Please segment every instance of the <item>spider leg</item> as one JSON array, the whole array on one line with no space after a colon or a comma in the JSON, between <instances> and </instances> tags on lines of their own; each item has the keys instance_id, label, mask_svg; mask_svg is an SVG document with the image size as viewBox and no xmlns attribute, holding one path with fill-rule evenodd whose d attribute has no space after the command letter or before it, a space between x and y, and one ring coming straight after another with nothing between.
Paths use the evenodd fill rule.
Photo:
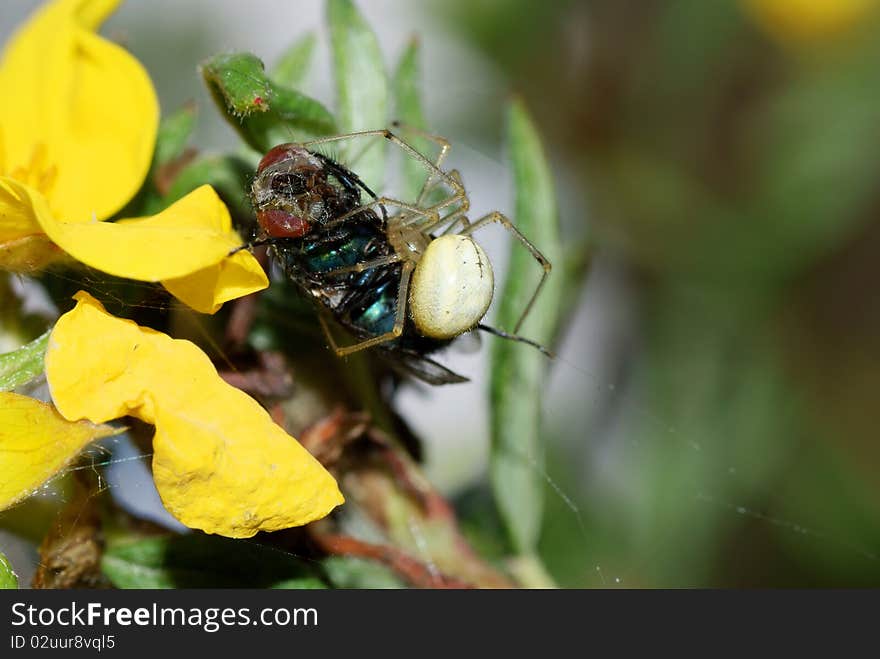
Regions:
<instances>
[{"instance_id":1,"label":"spider leg","mask_svg":"<svg viewBox=\"0 0 880 659\"><path fill-rule=\"evenodd\" d=\"M440 169L442 164L451 148L451 143L445 138L430 133L414 126L397 121L391 121L392 127L427 140L432 142L440 147L439 151L434 162L435 168ZM421 205L426 194L432 189L436 188L440 181L432 174L425 179L423 186L417 197L416 205ZM449 172L449 174L457 179L460 185L462 180L456 169Z\"/></svg>"},{"instance_id":2,"label":"spider leg","mask_svg":"<svg viewBox=\"0 0 880 659\"><path fill-rule=\"evenodd\" d=\"M441 148L434 164L438 169L451 148L451 143L445 138L428 132L420 128L394 120L390 123L393 128L402 130L403 132L412 134L435 143Z\"/></svg>"},{"instance_id":3,"label":"spider leg","mask_svg":"<svg viewBox=\"0 0 880 659\"><path fill-rule=\"evenodd\" d=\"M429 178L439 178L454 191L448 198L423 210L430 211L437 211L455 204L462 204L467 203L467 195L459 177L454 177L432 162L406 142L387 129L379 129L319 138L301 143L306 149L319 145L344 140L365 137L382 137L392 143L418 162L430 173Z\"/></svg>"},{"instance_id":4,"label":"spider leg","mask_svg":"<svg viewBox=\"0 0 880 659\"><path fill-rule=\"evenodd\" d=\"M448 227L443 231L441 235L453 232L454 228L460 224L467 228L470 224L466 214L469 209L469 199L465 196L461 201L460 205L446 215L442 216L438 215L434 216L426 214L418 215L411 217L406 217L400 220L400 226L407 226L418 225L419 230L427 234L438 228L448 224ZM452 170L448 173L460 181L460 173L456 170ZM442 182L436 181L430 185L430 190L436 187ZM437 207L429 206L426 211Z\"/></svg>"},{"instance_id":5,"label":"spider leg","mask_svg":"<svg viewBox=\"0 0 880 659\"><path fill-rule=\"evenodd\" d=\"M532 346L548 357L553 358L555 357L554 353L538 343L524 337L519 336L515 334L511 334L481 323L477 325L477 329L478 329L502 338L519 342Z\"/></svg>"},{"instance_id":6,"label":"spider leg","mask_svg":"<svg viewBox=\"0 0 880 659\"><path fill-rule=\"evenodd\" d=\"M422 215L423 220L419 222L417 218L405 218L400 221L400 226L407 226L418 225L418 229L424 233L429 234L440 227L448 224L449 226L439 235L444 235L448 233L455 233L454 228L460 224L464 227L470 226L470 221L466 216L467 208L459 208L445 216L439 217L433 217L426 215Z\"/></svg>"},{"instance_id":7,"label":"spider leg","mask_svg":"<svg viewBox=\"0 0 880 659\"><path fill-rule=\"evenodd\" d=\"M324 229L328 230L356 215L375 207L383 208L383 215L385 206L395 206L407 212L407 215L429 218L429 223L433 223L440 219L439 213L433 208L421 208L415 205L391 198L387 197L380 197L356 208L338 217L324 225ZM404 225L409 222L403 222Z\"/></svg>"},{"instance_id":8,"label":"spider leg","mask_svg":"<svg viewBox=\"0 0 880 659\"><path fill-rule=\"evenodd\" d=\"M465 213L467 209L462 209L451 214L445 219L450 220L454 220L442 233L441 235L451 234L455 232L460 223L462 230L468 228L471 224Z\"/></svg>"},{"instance_id":9,"label":"spider leg","mask_svg":"<svg viewBox=\"0 0 880 659\"><path fill-rule=\"evenodd\" d=\"M420 202L422 197L446 181L444 181L435 178L432 180L427 180L420 196L419 200ZM457 182L459 186L463 187L463 184L460 173L457 169L452 169L446 173Z\"/></svg>"},{"instance_id":10,"label":"spider leg","mask_svg":"<svg viewBox=\"0 0 880 659\"><path fill-rule=\"evenodd\" d=\"M331 348L339 355L339 348L337 345L326 319L326 312L320 311L318 315L319 322Z\"/></svg>"},{"instance_id":11,"label":"spider leg","mask_svg":"<svg viewBox=\"0 0 880 659\"><path fill-rule=\"evenodd\" d=\"M442 233L451 233L454 227L461 223L465 226L470 225L466 215L470 207L468 197L464 196L457 207L446 215L426 223L421 223L420 229L425 232L429 232L439 227L450 223L446 230ZM425 183L425 185L417 200L416 205L421 206L425 196L444 183L444 181L435 179L430 181L430 177ZM457 169L453 169L447 173L458 182L463 187L460 173ZM413 220L407 220L404 225L416 224L417 222Z\"/></svg>"},{"instance_id":12,"label":"spider leg","mask_svg":"<svg viewBox=\"0 0 880 659\"><path fill-rule=\"evenodd\" d=\"M322 315L318 315L332 348L338 356L345 356L361 350L394 340L402 334L406 318L407 299L410 277L415 265L413 261L406 261L401 270L401 277L399 286L395 322L392 330L383 334L352 345L340 347L336 344Z\"/></svg>"},{"instance_id":13,"label":"spider leg","mask_svg":"<svg viewBox=\"0 0 880 659\"><path fill-rule=\"evenodd\" d=\"M525 309L519 319L514 329L514 334L518 333L520 328L533 306L552 269L552 264L516 227L506 216L497 211L493 211L475 221L461 230L458 235L469 235L481 228L491 223L499 223L517 239L529 252L541 266L544 272Z\"/></svg>"},{"instance_id":14,"label":"spider leg","mask_svg":"<svg viewBox=\"0 0 880 659\"><path fill-rule=\"evenodd\" d=\"M372 260L353 264L353 265L322 272L322 276L326 276L340 274L347 272L361 272L370 269L399 262L403 259L399 254L395 253Z\"/></svg>"}]
</instances>

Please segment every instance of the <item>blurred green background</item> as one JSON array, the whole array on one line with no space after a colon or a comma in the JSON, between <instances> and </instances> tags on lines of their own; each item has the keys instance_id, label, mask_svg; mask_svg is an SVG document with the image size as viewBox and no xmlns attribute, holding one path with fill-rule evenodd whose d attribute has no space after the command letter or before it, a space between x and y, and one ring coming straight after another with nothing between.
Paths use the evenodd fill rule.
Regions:
<instances>
[{"instance_id":1,"label":"blurred green background","mask_svg":"<svg viewBox=\"0 0 880 659\"><path fill-rule=\"evenodd\" d=\"M600 284L625 297L629 312L618 326L605 329L606 364L597 384L609 389L583 428L555 422L552 470L565 493L576 492L584 528L571 524L572 511L558 499L546 522L543 550L550 569L564 583L583 585L678 586L877 586L880 582L880 448L875 408L880 390L880 216L880 96L877 83L880 43L874 3L812 0L725 2L607 0L590 2L443 3L445 19L473 41L526 96L558 159L562 183L584 196L594 256L588 288Z\"/></svg>"},{"instance_id":2,"label":"blurred green background","mask_svg":"<svg viewBox=\"0 0 880 659\"><path fill-rule=\"evenodd\" d=\"M423 3L384 0L358 3L394 61L413 32L424 46L426 108L433 130L450 138L477 209L510 209L510 194L498 179L503 98L509 92L521 93L542 131L557 180L562 220L573 266L590 256L583 288L570 298L572 320L564 335L546 396L547 508L540 550L550 573L564 587L749 587L880 586L880 445L876 416L880 379L880 30L872 0L490 0L434 0ZM200 103L198 146L207 150L229 149L237 142L212 110L195 71L196 62L223 50L250 50L270 62L298 33L321 26L322 2L129 2L103 32L125 43L150 70L167 113L191 98ZM400 395L400 408L428 443L429 473L459 503L465 521L486 550L493 548L483 492L487 441L480 362L469 356L476 384ZM326 61L319 61L306 89L332 103ZM4 37L35 3L18 2L0 7Z\"/></svg>"}]
</instances>

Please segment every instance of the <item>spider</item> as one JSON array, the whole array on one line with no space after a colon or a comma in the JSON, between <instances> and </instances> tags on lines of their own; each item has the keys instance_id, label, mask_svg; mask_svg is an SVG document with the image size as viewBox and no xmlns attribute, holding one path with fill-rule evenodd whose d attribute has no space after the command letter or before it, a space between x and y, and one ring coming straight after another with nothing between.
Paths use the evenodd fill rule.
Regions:
<instances>
[{"instance_id":1,"label":"spider","mask_svg":"<svg viewBox=\"0 0 880 659\"><path fill-rule=\"evenodd\" d=\"M459 171L441 169L451 145L445 138L417 132L440 147L434 162L389 130L381 129L324 137L305 142L279 144L268 151L260 161L251 188L251 200L257 217L258 233L251 245L268 244L289 279L318 304L320 322L332 349L340 356L375 347L410 373L434 385L467 380L426 356L474 328L533 346L549 354L543 346L517 335L551 271L551 263L527 240L506 216L495 210L472 222L468 218L469 201ZM543 269L543 275L511 334L481 323L491 303L494 290L492 263L471 234L492 223L499 223L527 249ZM412 203L376 194L351 170L315 149L332 143L365 138L384 138L422 165L428 175L418 196ZM358 340L350 345L338 346L326 318L332 317Z\"/></svg>"}]
</instances>

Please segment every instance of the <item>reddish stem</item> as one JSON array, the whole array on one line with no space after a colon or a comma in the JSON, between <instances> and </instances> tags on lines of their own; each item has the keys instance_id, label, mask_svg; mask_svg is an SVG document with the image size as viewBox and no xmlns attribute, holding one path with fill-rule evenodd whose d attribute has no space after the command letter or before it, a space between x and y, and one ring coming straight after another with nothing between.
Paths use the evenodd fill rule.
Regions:
<instances>
[{"instance_id":1,"label":"reddish stem","mask_svg":"<svg viewBox=\"0 0 880 659\"><path fill-rule=\"evenodd\" d=\"M313 537L322 549L331 555L350 556L372 560L382 563L398 574L412 586L423 588L448 589L471 589L472 585L433 570L398 549L389 546L367 543L345 535L313 533Z\"/></svg>"}]
</instances>

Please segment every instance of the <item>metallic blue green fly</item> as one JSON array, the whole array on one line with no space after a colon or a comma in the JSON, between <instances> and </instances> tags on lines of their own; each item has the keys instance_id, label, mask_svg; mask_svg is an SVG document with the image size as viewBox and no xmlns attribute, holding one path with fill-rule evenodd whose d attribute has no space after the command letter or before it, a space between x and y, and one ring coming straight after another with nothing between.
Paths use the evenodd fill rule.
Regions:
<instances>
[{"instance_id":1,"label":"metallic blue green fly","mask_svg":"<svg viewBox=\"0 0 880 659\"><path fill-rule=\"evenodd\" d=\"M424 135L440 146L439 156L433 162L386 129L316 139L312 142L279 144L266 153L259 164L250 191L259 229L255 244L267 244L286 275L305 296L317 302L320 320L332 348L340 357L373 346L399 368L433 385L467 380L427 356L474 328L531 345L547 353L543 347L516 335L551 270L551 263L497 210L471 222L466 215L470 203L458 172L440 169L450 146L443 138ZM493 298L494 280L492 264L471 233L491 223L499 223L524 245L543 268L543 274L512 335L481 323ZM383 137L423 165L427 177L418 198L411 202L377 196L354 172L315 149L334 141ZM327 322L330 317L358 340L350 345L338 346ZM428 203L441 190L440 201Z\"/></svg>"}]
</instances>

